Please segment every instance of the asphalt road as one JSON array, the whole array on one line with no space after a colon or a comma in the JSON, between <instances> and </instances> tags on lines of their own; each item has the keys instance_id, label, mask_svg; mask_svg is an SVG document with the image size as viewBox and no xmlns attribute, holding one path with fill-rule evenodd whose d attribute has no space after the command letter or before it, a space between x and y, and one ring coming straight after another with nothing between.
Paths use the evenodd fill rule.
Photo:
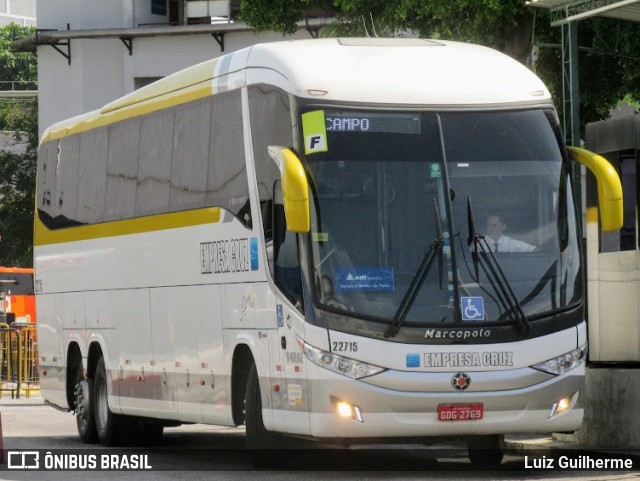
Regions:
<instances>
[{"instance_id":1,"label":"asphalt road","mask_svg":"<svg viewBox=\"0 0 640 481\"><path fill-rule=\"evenodd\" d=\"M639 460L635 459L635 471L591 471L527 469L525 457L528 451L508 452L499 470L477 471L469 462L464 449L454 443L438 445L427 449L406 445L398 448L370 449L291 451L279 470L259 470L253 467L249 453L245 448L244 429L199 425L189 425L166 429L161 444L152 449L133 446L115 449L81 443L76 433L75 420L72 414L58 411L45 405L40 397L13 399L4 395L0 402L0 415L6 463L0 467L0 480L71 480L75 479L142 480L186 479L191 480L233 480L244 481L248 479L301 481L318 479L351 480L477 479L482 480L539 479L640 480ZM26 454L30 461L36 452L41 466L45 464L45 455L52 466L54 457L58 463L89 462L93 460L98 468L102 461L113 456L116 462L122 464L128 462L130 468L137 462L149 465L153 469L96 471L62 470L42 470L34 471L7 469L7 457L12 456L12 465L17 465L16 450ZM532 459L552 458L554 453L530 452L528 464L533 465Z\"/></svg>"}]
</instances>

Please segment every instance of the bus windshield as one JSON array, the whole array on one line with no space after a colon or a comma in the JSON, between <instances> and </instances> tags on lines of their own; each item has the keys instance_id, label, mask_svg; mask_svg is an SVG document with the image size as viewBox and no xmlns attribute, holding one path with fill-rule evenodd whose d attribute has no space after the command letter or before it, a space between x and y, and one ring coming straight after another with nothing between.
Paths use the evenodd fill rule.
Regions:
<instances>
[{"instance_id":1,"label":"bus windshield","mask_svg":"<svg viewBox=\"0 0 640 481\"><path fill-rule=\"evenodd\" d=\"M401 325L411 327L460 323L487 324L512 323L537 319L581 302L582 294L579 280L580 260L575 210L568 173L552 125L552 113L541 110L424 113L333 109L306 111L324 117L326 139L318 150L305 152L313 193L310 252L314 301L320 309L389 324L397 320L398 311L405 309ZM420 267L436 241L437 254L430 267L417 278ZM419 279L418 291L406 307L408 291L415 287Z\"/></svg>"}]
</instances>

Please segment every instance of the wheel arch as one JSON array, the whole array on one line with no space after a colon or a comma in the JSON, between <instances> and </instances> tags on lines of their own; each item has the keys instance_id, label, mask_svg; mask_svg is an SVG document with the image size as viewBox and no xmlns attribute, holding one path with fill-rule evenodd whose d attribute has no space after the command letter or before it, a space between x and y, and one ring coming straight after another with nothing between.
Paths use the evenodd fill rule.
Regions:
<instances>
[{"instance_id":1,"label":"wheel arch","mask_svg":"<svg viewBox=\"0 0 640 481\"><path fill-rule=\"evenodd\" d=\"M235 425L242 425L245 421L245 408L244 404L246 395L246 390L248 377L251 367L255 362L254 356L248 344L240 343L235 346L232 359L231 378L231 396L232 418Z\"/></svg>"},{"instance_id":2,"label":"wheel arch","mask_svg":"<svg viewBox=\"0 0 640 481\"><path fill-rule=\"evenodd\" d=\"M90 379L94 377L97 364L100 358L103 357L103 353L102 348L99 342L95 341L90 343L87 359L87 375Z\"/></svg>"},{"instance_id":3,"label":"wheel arch","mask_svg":"<svg viewBox=\"0 0 640 481\"><path fill-rule=\"evenodd\" d=\"M66 397L68 406L70 409L74 409L75 401L75 391L77 371L78 367L82 365L82 353L79 344L75 341L71 341L67 347L66 366Z\"/></svg>"}]
</instances>

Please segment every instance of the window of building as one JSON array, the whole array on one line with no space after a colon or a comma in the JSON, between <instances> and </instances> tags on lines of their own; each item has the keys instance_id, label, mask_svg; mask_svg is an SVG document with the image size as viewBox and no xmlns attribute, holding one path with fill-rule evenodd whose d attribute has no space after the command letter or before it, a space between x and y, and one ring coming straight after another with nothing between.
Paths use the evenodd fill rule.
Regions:
<instances>
[{"instance_id":1,"label":"window of building","mask_svg":"<svg viewBox=\"0 0 640 481\"><path fill-rule=\"evenodd\" d=\"M167 0L151 0L151 13L155 15L167 15Z\"/></svg>"}]
</instances>

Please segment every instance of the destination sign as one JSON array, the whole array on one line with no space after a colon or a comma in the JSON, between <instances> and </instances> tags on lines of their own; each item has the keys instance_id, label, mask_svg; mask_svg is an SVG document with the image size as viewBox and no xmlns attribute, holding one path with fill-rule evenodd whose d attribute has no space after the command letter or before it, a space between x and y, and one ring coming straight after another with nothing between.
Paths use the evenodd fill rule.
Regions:
<instances>
[{"instance_id":1,"label":"destination sign","mask_svg":"<svg viewBox=\"0 0 640 481\"><path fill-rule=\"evenodd\" d=\"M394 114L362 112L345 112L325 111L325 123L326 131L331 132L387 133L410 134L421 134L421 121L419 115L409 114Z\"/></svg>"}]
</instances>

